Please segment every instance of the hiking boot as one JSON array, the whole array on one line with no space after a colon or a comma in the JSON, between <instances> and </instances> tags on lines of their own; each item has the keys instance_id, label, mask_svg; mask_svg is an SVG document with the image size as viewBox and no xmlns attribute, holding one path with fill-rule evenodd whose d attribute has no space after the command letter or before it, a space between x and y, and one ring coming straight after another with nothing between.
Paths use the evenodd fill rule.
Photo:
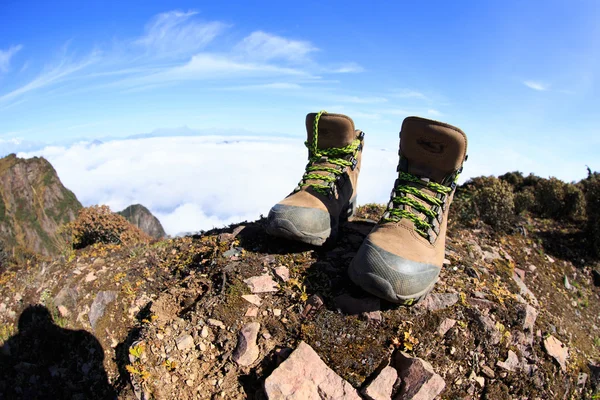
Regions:
<instances>
[{"instance_id":1,"label":"hiking boot","mask_svg":"<svg viewBox=\"0 0 600 400\"><path fill-rule=\"evenodd\" d=\"M294 191L270 210L266 230L269 234L314 245L322 245L327 241L335 241L340 220L346 219L354 213L356 203L357 183L360 168L364 134L355 128L352 119L342 114L331 114L322 112L308 114L306 118L308 156L309 160L304 175Z\"/></svg>"},{"instance_id":2,"label":"hiking boot","mask_svg":"<svg viewBox=\"0 0 600 400\"><path fill-rule=\"evenodd\" d=\"M392 302L410 305L424 298L433 287L440 273L444 258L448 211L463 163L466 159L467 140L465 134L458 128L439 122L416 117L409 117L404 120L400 134L400 159L398 167L398 178L394 184L389 204L381 220L365 239L349 268L349 277L367 292Z\"/></svg>"}]
</instances>

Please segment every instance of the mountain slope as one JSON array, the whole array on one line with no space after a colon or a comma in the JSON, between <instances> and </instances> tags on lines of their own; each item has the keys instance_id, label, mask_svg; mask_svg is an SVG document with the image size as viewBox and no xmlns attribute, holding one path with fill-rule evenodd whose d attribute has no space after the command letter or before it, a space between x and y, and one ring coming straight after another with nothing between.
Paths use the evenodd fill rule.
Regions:
<instances>
[{"instance_id":1,"label":"mountain slope","mask_svg":"<svg viewBox=\"0 0 600 400\"><path fill-rule=\"evenodd\" d=\"M147 208L140 204L134 204L117 213L122 216L129 222L143 231L155 239L165 238L166 234L160 222Z\"/></svg>"},{"instance_id":2,"label":"mountain slope","mask_svg":"<svg viewBox=\"0 0 600 400\"><path fill-rule=\"evenodd\" d=\"M53 255L58 253L59 249L57 231L60 226L74 219L78 211L82 206L73 193L63 186L51 164L43 158L36 157L29 159L21 159L12 154L0 160L0 238L5 251L25 250L46 255Z\"/></svg>"}]
</instances>

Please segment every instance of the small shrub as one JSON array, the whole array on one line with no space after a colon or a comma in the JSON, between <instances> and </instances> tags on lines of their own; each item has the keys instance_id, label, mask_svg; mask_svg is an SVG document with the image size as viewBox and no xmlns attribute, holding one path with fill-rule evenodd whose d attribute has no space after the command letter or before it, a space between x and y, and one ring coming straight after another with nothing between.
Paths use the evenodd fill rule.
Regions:
<instances>
[{"instance_id":1,"label":"small shrub","mask_svg":"<svg viewBox=\"0 0 600 400\"><path fill-rule=\"evenodd\" d=\"M518 171L514 171L516 172L510 172L503 175L499 176L499 179L504 181L508 183L512 186L514 190L521 188L523 186L524 178L523 174Z\"/></svg>"},{"instance_id":2,"label":"small shrub","mask_svg":"<svg viewBox=\"0 0 600 400\"><path fill-rule=\"evenodd\" d=\"M586 187L586 208L588 221L587 222L587 230L591 245L597 256L600 256L600 179L594 179L587 182Z\"/></svg>"},{"instance_id":3,"label":"small shrub","mask_svg":"<svg viewBox=\"0 0 600 400\"><path fill-rule=\"evenodd\" d=\"M524 212L529 212L533 211L535 204L535 192L533 187L526 187L519 192L515 193L514 198L514 208L516 214L521 214Z\"/></svg>"},{"instance_id":4,"label":"small shrub","mask_svg":"<svg viewBox=\"0 0 600 400\"><path fill-rule=\"evenodd\" d=\"M65 226L64 231L69 237L72 244L73 248L78 249L97 243L131 245L150 241L150 237L143 232L138 228L132 225L122 216L111 212L108 206L103 205L101 206L93 206L81 209L76 219Z\"/></svg>"},{"instance_id":5,"label":"small shrub","mask_svg":"<svg viewBox=\"0 0 600 400\"><path fill-rule=\"evenodd\" d=\"M543 179L539 181L535 188L535 198L536 202L535 209L540 216L554 219L576 221L582 221L585 217L585 197L581 189L577 186L573 184L563 182L555 177L548 179Z\"/></svg>"},{"instance_id":6,"label":"small shrub","mask_svg":"<svg viewBox=\"0 0 600 400\"><path fill-rule=\"evenodd\" d=\"M557 218L559 217L564 206L565 196L565 183L556 178L551 178L549 179L543 179L539 181L535 188L536 210L540 216L550 218Z\"/></svg>"},{"instance_id":7,"label":"small shrub","mask_svg":"<svg viewBox=\"0 0 600 400\"><path fill-rule=\"evenodd\" d=\"M459 187L456 192L450 207L449 215L452 221L457 221L465 225L470 226L474 225L478 217L473 202L471 193L462 187Z\"/></svg>"},{"instance_id":8,"label":"small shrub","mask_svg":"<svg viewBox=\"0 0 600 400\"><path fill-rule=\"evenodd\" d=\"M583 191L577 186L573 184L566 184L565 187L564 207L561 214L561 217L568 220L578 222L585 220L586 214L586 200Z\"/></svg>"},{"instance_id":9,"label":"small shrub","mask_svg":"<svg viewBox=\"0 0 600 400\"><path fill-rule=\"evenodd\" d=\"M477 213L482 221L491 226L497 230L507 230L511 225L514 215L514 196L512 188L510 184L502 180L491 177L485 179L486 185L476 190L473 195L473 203Z\"/></svg>"}]
</instances>

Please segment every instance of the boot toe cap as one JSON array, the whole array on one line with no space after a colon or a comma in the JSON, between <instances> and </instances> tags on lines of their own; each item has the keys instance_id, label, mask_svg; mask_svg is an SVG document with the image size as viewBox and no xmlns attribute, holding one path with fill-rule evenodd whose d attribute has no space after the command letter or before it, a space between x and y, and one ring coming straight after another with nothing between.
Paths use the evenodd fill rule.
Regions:
<instances>
[{"instance_id":1,"label":"boot toe cap","mask_svg":"<svg viewBox=\"0 0 600 400\"><path fill-rule=\"evenodd\" d=\"M276 204L270 211L268 217L267 232L273 235L294 240L299 240L311 244L321 245L330 237L332 230L332 219L330 214L326 211L320 209L280 204Z\"/></svg>"},{"instance_id":2,"label":"boot toe cap","mask_svg":"<svg viewBox=\"0 0 600 400\"><path fill-rule=\"evenodd\" d=\"M349 272L351 279L358 285L368 292L392 302L410 305L424 298L433 287L442 268L436 265L409 260L385 250L373 243L367 238L360 248L357 254L350 265Z\"/></svg>"}]
</instances>

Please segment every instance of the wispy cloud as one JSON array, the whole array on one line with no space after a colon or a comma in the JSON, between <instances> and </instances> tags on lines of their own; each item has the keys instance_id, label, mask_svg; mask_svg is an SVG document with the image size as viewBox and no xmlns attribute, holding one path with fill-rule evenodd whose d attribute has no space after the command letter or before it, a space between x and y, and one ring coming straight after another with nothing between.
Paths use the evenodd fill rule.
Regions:
<instances>
[{"instance_id":1,"label":"wispy cloud","mask_svg":"<svg viewBox=\"0 0 600 400\"><path fill-rule=\"evenodd\" d=\"M13 56L23 48L23 46L21 45L15 45L10 47L6 50L1 50L0 48L0 72L8 72L10 65L11 60Z\"/></svg>"},{"instance_id":2,"label":"wispy cloud","mask_svg":"<svg viewBox=\"0 0 600 400\"><path fill-rule=\"evenodd\" d=\"M148 55L159 57L170 57L182 55L188 55L198 51L211 42L227 28L226 24L217 21L209 22L200 22L192 19L197 13L192 11L186 12L174 11L159 14L152 19L146 26L144 36L133 41L134 44L142 47Z\"/></svg>"},{"instance_id":3,"label":"wispy cloud","mask_svg":"<svg viewBox=\"0 0 600 400\"><path fill-rule=\"evenodd\" d=\"M357 73L364 72L365 70L362 66L356 63L352 62L350 62L337 67L331 69L330 72L337 73Z\"/></svg>"},{"instance_id":4,"label":"wispy cloud","mask_svg":"<svg viewBox=\"0 0 600 400\"><path fill-rule=\"evenodd\" d=\"M524 85L531 89L538 91L546 91L548 90L550 85L538 81L534 81L528 80L523 82Z\"/></svg>"},{"instance_id":5,"label":"wispy cloud","mask_svg":"<svg viewBox=\"0 0 600 400\"><path fill-rule=\"evenodd\" d=\"M267 83L261 84L247 85L233 86L220 89L221 90L229 90L233 91L238 90L258 90L262 89L271 90L297 90L302 89L301 85L296 83L282 82L276 82L272 83Z\"/></svg>"},{"instance_id":6,"label":"wispy cloud","mask_svg":"<svg viewBox=\"0 0 600 400\"><path fill-rule=\"evenodd\" d=\"M296 63L308 61L310 54L319 50L313 45L307 41L289 39L279 36L274 35L261 31L255 31L245 38L235 46L234 53L242 55L247 59L264 61L279 60Z\"/></svg>"},{"instance_id":7,"label":"wispy cloud","mask_svg":"<svg viewBox=\"0 0 600 400\"><path fill-rule=\"evenodd\" d=\"M391 96L397 98L408 99L406 98L414 99L419 99L426 100L430 99L424 94L422 92L410 89L400 89L392 92Z\"/></svg>"},{"instance_id":8,"label":"wispy cloud","mask_svg":"<svg viewBox=\"0 0 600 400\"><path fill-rule=\"evenodd\" d=\"M47 67L46 69L30 82L12 91L0 96L0 103L2 103L13 99L26 93L52 85L62 81L68 77L92 64L98 60L99 54L98 52L92 52L91 54L83 59L74 62L70 57L63 57L58 64Z\"/></svg>"}]
</instances>

